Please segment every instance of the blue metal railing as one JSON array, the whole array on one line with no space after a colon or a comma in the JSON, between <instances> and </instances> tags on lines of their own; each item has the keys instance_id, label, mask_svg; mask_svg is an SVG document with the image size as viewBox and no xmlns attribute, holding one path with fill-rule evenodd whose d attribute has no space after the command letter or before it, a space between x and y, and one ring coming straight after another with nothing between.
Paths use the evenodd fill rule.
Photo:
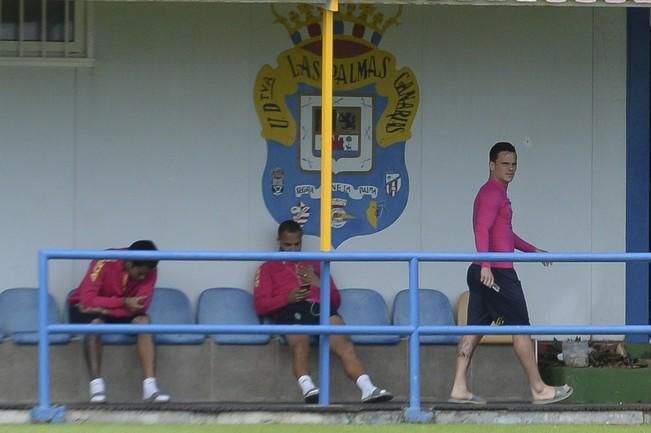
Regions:
<instances>
[{"instance_id":1,"label":"blue metal railing","mask_svg":"<svg viewBox=\"0 0 651 433\"><path fill-rule=\"evenodd\" d=\"M319 405L329 405L330 355L328 334L376 334L409 336L409 406L405 412L406 418L413 422L422 422L430 420L434 414L421 408L420 391L420 335L530 335L534 334L563 335L587 334L596 335L614 335L651 334L650 325L587 326L420 326L419 321L418 291L420 262L471 262L476 261L551 262L651 262L651 253L435 253L411 252L397 253L285 252L236 252L168 251L88 250L41 250L39 254L39 295L38 406L32 411L32 419L39 422L63 422L63 407L51 407L50 394L50 379L48 334L63 333L85 334L90 333L139 333L268 334L306 334L319 335L319 372L321 392L319 398ZM48 265L49 260L72 260L77 259L100 259L186 261L323 261L321 273L321 312L319 325L176 325L102 325L48 324L47 300L49 272ZM360 262L390 261L395 262L406 262L408 266L410 299L410 326L333 326L328 323L330 312L330 261Z\"/></svg>"}]
</instances>

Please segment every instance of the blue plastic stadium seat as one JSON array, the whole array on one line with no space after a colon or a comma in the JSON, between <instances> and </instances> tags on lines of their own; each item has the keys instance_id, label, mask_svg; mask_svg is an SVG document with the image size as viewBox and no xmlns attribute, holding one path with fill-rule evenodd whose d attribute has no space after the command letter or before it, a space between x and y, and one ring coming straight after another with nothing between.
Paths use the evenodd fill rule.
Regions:
<instances>
[{"instance_id":1,"label":"blue plastic stadium seat","mask_svg":"<svg viewBox=\"0 0 651 433\"><path fill-rule=\"evenodd\" d=\"M193 317L191 304L189 299L183 291L173 288L156 288L154 294L148 313L153 324L195 324ZM188 345L195 344L201 344L205 341L205 336L201 334L154 334L154 339L157 344L166 344L173 345L184 344Z\"/></svg>"},{"instance_id":2,"label":"blue plastic stadium seat","mask_svg":"<svg viewBox=\"0 0 651 433\"><path fill-rule=\"evenodd\" d=\"M103 344L108 345L132 345L136 343L137 336L129 334L110 333L108 334L102 334L101 338Z\"/></svg>"},{"instance_id":3,"label":"blue plastic stadium seat","mask_svg":"<svg viewBox=\"0 0 651 433\"><path fill-rule=\"evenodd\" d=\"M17 344L26 345L38 343L38 289L34 288L11 288L0 293L0 328L4 334L10 337ZM56 302L52 295L48 293L48 324L57 324L61 323ZM64 334L48 334L50 344L67 344L70 340L70 335Z\"/></svg>"},{"instance_id":4,"label":"blue plastic stadium seat","mask_svg":"<svg viewBox=\"0 0 651 433\"><path fill-rule=\"evenodd\" d=\"M418 289L419 315L419 324L424 325L432 326L439 325L455 325L453 311L449 300L446 295L437 290L431 289ZM392 319L394 325L410 325L410 313L409 290L406 289L399 292L396 296L394 300ZM459 336L441 335L421 335L420 340L421 344L457 344L459 340Z\"/></svg>"},{"instance_id":5,"label":"blue plastic stadium seat","mask_svg":"<svg viewBox=\"0 0 651 433\"><path fill-rule=\"evenodd\" d=\"M251 293L239 288L228 288L224 287L206 289L201 294L198 301L197 322L201 324L240 325L249 325L260 324L253 305L253 297ZM211 336L217 344L245 345L264 345L270 341L270 335L254 334L216 334Z\"/></svg>"},{"instance_id":6,"label":"blue plastic stadium seat","mask_svg":"<svg viewBox=\"0 0 651 433\"><path fill-rule=\"evenodd\" d=\"M374 290L362 288L348 288L340 290L341 298L341 305L338 311L347 325L366 326L390 326L388 310L386 303L381 295ZM397 344L400 340L400 335L351 335L352 342L356 344Z\"/></svg>"}]
</instances>

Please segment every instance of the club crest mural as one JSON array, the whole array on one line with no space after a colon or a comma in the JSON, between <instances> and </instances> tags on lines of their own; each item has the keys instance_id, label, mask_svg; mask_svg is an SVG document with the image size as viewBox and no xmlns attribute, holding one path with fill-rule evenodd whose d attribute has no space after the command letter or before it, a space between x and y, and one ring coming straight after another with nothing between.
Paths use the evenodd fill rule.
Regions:
<instances>
[{"instance_id":1,"label":"club crest mural","mask_svg":"<svg viewBox=\"0 0 651 433\"><path fill-rule=\"evenodd\" d=\"M377 47L388 29L399 24L402 6L384 7L350 4L334 15L333 128L332 146L333 152L332 215L332 243L335 248L350 237L371 234L384 229L396 221L406 207L409 191L409 179L405 162L405 148L418 107L419 90L416 78L409 67L398 68L394 55ZM264 65L257 74L254 91L254 101L267 145L267 161L262 177L262 190L266 207L277 222L292 219L301 224L306 234L318 235L320 230L321 187L320 182L321 148L325 138L321 134L321 8L306 4L281 4L270 7L275 21L286 28L294 46L278 54L276 67Z\"/></svg>"}]
</instances>

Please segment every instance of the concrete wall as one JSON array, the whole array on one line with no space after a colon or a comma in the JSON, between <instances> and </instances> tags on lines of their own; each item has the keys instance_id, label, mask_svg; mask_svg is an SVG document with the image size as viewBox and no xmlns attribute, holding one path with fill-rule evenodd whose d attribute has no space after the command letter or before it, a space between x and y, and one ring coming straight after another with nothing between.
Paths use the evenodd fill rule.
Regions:
<instances>
[{"instance_id":1,"label":"concrete wall","mask_svg":"<svg viewBox=\"0 0 651 433\"><path fill-rule=\"evenodd\" d=\"M274 250L275 224L263 204L260 181L267 154L251 98L256 72L265 64L276 65L276 56L292 44L283 28L274 23L268 4L95 3L94 12L97 65L93 68L0 67L0 185L4 247L0 252L0 288L36 285L36 251L41 248L103 248L126 245L136 238L153 238L162 249L205 250ZM515 209L514 227L521 236L550 251L623 251L625 243L625 127L626 25L624 9L570 8L442 7L408 6L398 25L387 32L380 47L394 54L399 66L411 66L419 81L421 106L405 153L412 188L406 210L394 224L378 234L350 239L338 248L343 251L472 251L471 212L473 196L487 176L487 151L496 140L512 140L519 149L519 174L509 190ZM547 270L534 263L518 266L528 297L532 322L540 324L624 323L624 265L558 264ZM207 286L251 287L255 263L164 263L160 269L159 286L180 287L194 300ZM383 293L389 305L395 293L408 284L406 264L337 264L333 267L339 287L371 287ZM465 287L465 264L424 264L420 286L438 288L454 300ZM87 263L53 263L52 290L59 302L80 279ZM308 236L304 249L318 249L318 239Z\"/></svg>"},{"instance_id":2,"label":"concrete wall","mask_svg":"<svg viewBox=\"0 0 651 433\"><path fill-rule=\"evenodd\" d=\"M265 346L224 346L208 341L198 346L157 346L158 382L163 390L170 393L174 402L302 402L302 396L291 371L291 356L287 346L275 340ZM525 379L510 346L483 345L478 348L470 373L472 389L483 397L498 401L509 400L528 401L530 397ZM36 346L19 346L6 342L0 345L0 354L4 367L0 371L0 389L13 391L0 394L0 403L33 403L37 401ZM357 352L376 385L389 389L398 401L409 401L408 349L406 341L394 346L357 346ZM87 402L88 398L88 378L85 371L80 340L63 346L52 346L51 397L55 404ZM140 402L142 374L139 369L136 348L132 346L104 346L104 375L107 385L108 401L113 402ZM457 346L422 346L421 397L425 402L446 401L452 384ZM331 399L333 403L359 401L360 392L351 380L347 379L337 359L332 357ZM312 355L313 378L318 379L316 347Z\"/></svg>"}]
</instances>

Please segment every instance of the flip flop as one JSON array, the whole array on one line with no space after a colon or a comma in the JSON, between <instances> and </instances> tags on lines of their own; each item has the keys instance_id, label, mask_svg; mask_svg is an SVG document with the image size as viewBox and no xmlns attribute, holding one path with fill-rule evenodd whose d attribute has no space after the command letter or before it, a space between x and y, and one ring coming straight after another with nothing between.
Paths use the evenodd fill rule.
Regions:
<instances>
[{"instance_id":1,"label":"flip flop","mask_svg":"<svg viewBox=\"0 0 651 433\"><path fill-rule=\"evenodd\" d=\"M470 398L464 399L449 398L448 401L449 403L462 404L467 404L482 405L488 403L484 399L476 395L472 394Z\"/></svg>"},{"instance_id":2,"label":"flip flop","mask_svg":"<svg viewBox=\"0 0 651 433\"><path fill-rule=\"evenodd\" d=\"M564 386L558 386L554 388L554 395L552 398L539 400L533 400L531 404L538 405L543 405L556 403L564 400L570 397L573 393L573 388L570 386L566 387Z\"/></svg>"}]
</instances>

